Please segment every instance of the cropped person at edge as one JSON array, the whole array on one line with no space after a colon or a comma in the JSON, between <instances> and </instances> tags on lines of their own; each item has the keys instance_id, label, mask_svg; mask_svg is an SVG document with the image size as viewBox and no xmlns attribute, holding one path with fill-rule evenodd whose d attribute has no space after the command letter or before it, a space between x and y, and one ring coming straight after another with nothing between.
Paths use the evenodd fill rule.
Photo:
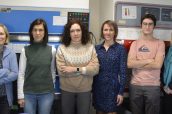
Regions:
<instances>
[{"instance_id":1,"label":"cropped person at edge","mask_svg":"<svg viewBox=\"0 0 172 114\"><path fill-rule=\"evenodd\" d=\"M13 104L13 80L14 82L17 78L18 74L18 65L17 61L16 54L6 46L9 40L9 34L7 29L5 25L1 24L0 25L0 114L10 114L10 111Z\"/></svg>"}]
</instances>

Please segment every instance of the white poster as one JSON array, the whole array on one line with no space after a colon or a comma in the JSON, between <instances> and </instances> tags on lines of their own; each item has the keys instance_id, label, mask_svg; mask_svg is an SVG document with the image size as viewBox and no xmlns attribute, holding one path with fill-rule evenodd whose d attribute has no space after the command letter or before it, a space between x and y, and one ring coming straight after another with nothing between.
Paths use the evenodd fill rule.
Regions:
<instances>
[{"instance_id":1,"label":"white poster","mask_svg":"<svg viewBox=\"0 0 172 114\"><path fill-rule=\"evenodd\" d=\"M136 19L137 17L137 7L135 6L122 6L122 19Z\"/></svg>"}]
</instances>

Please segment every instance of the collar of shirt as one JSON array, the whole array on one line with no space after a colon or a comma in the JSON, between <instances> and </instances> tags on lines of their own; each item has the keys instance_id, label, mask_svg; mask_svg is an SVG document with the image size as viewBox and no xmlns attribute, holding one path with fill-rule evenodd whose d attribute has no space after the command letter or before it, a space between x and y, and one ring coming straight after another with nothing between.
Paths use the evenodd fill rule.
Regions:
<instances>
[{"instance_id":1,"label":"collar of shirt","mask_svg":"<svg viewBox=\"0 0 172 114\"><path fill-rule=\"evenodd\" d=\"M102 43L99 45L98 45L97 49L104 49L104 42ZM108 48L115 48L117 44L118 43L115 43Z\"/></svg>"}]
</instances>

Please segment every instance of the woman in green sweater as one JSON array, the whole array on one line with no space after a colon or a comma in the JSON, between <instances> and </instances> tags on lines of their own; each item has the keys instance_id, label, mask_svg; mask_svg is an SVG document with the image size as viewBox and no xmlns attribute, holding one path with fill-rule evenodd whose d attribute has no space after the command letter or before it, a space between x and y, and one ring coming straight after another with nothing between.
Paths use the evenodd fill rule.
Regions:
<instances>
[{"instance_id":1,"label":"woman in green sweater","mask_svg":"<svg viewBox=\"0 0 172 114\"><path fill-rule=\"evenodd\" d=\"M60 87L62 91L62 114L89 114L89 110L91 98L91 92L92 88L93 76L97 74L99 70L99 65L96 52L94 46L90 42L90 37L87 29L83 24L78 21L74 20L68 22L65 26L62 38L62 45L59 46L58 49L56 56L56 60L58 72L60 79ZM78 112L75 112L75 108L76 110Z\"/></svg>"},{"instance_id":2,"label":"woman in green sweater","mask_svg":"<svg viewBox=\"0 0 172 114\"><path fill-rule=\"evenodd\" d=\"M29 31L30 41L30 45L23 48L20 58L19 66L18 87L18 102L20 106L20 107L24 107L24 112L28 113L29 114L36 114L36 110L38 110L39 114L50 114L52 103L53 105L54 95L54 83L53 85L55 74L55 48L51 47L52 46L47 45L48 41L48 30L46 22L42 19L36 19L31 23ZM38 109L35 108L38 107Z\"/></svg>"}]
</instances>

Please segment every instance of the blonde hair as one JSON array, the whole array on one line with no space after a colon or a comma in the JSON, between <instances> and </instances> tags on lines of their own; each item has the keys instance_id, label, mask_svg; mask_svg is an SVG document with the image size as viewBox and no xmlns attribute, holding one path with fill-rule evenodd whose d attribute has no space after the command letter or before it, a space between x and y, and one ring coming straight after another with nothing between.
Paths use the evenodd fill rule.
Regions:
<instances>
[{"instance_id":1,"label":"blonde hair","mask_svg":"<svg viewBox=\"0 0 172 114\"><path fill-rule=\"evenodd\" d=\"M6 37L5 44L8 44L9 40L9 34L8 30L6 26L0 23L0 28L1 26L4 30Z\"/></svg>"}]
</instances>

